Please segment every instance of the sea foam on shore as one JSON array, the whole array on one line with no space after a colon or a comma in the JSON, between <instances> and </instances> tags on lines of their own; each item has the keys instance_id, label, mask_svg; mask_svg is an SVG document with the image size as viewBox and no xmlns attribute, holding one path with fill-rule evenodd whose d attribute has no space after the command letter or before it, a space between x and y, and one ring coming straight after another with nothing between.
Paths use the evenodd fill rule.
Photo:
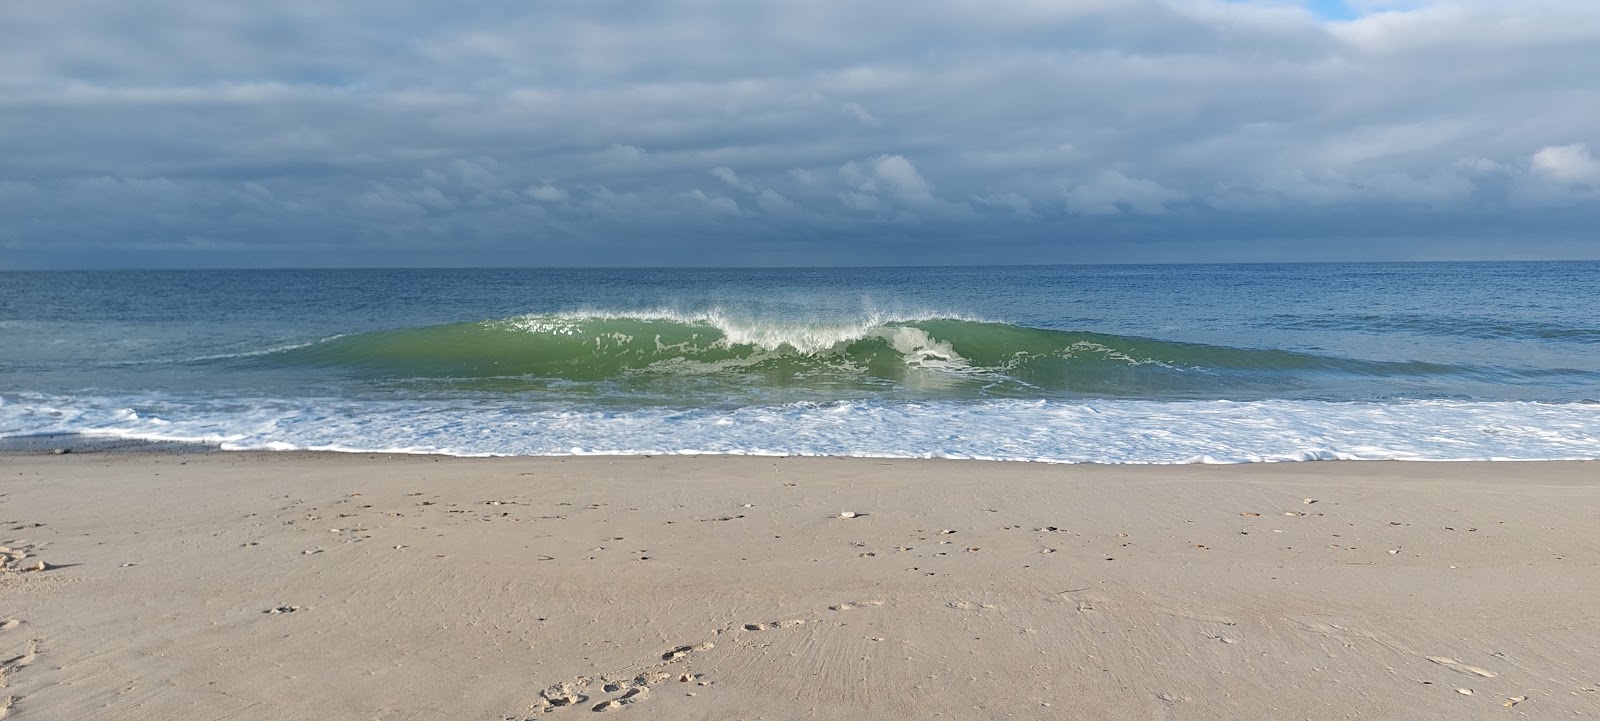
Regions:
<instances>
[{"instance_id":1,"label":"sea foam on shore","mask_svg":"<svg viewBox=\"0 0 1600 721\"><path fill-rule=\"evenodd\" d=\"M328 399L313 402L270 399L221 403L179 398L132 399L25 397L0 402L0 436L74 433L86 436L209 444L228 450L341 450L483 456L702 454L955 458L1056 462L1131 463L1228 463L1335 459L1458 460L1583 460L1600 454L1600 404L1569 403L1422 401L1387 403L1295 401L1040 401L802 403L724 408L572 408L536 403L393 402Z\"/></svg>"}]
</instances>

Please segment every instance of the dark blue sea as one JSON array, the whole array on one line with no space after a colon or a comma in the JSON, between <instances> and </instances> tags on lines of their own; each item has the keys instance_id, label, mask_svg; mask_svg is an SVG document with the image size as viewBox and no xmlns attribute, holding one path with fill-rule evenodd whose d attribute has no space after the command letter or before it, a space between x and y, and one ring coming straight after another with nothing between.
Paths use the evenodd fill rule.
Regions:
<instances>
[{"instance_id":1,"label":"dark blue sea","mask_svg":"<svg viewBox=\"0 0 1600 721\"><path fill-rule=\"evenodd\" d=\"M1600 263L1574 262L901 268L582 270L535 269L0 272L0 438L66 433L216 443L230 449L316 449L494 455L706 453L977 458L1074 462L1164 463L1336 459L1600 459Z\"/></svg>"}]
</instances>

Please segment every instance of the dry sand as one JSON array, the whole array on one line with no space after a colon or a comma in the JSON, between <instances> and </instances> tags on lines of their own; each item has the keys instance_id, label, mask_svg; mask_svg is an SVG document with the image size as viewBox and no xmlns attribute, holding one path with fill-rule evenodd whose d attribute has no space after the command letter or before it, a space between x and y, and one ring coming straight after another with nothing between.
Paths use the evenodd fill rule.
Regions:
<instances>
[{"instance_id":1,"label":"dry sand","mask_svg":"<svg viewBox=\"0 0 1600 721\"><path fill-rule=\"evenodd\" d=\"M1427 464L1348 462L1237 466L1115 467L968 462L704 457L480 459L290 454L0 454L0 542L9 548L0 577L0 704L22 719L553 719L607 714L644 719L1428 719L1585 718L1600 712L1600 463Z\"/></svg>"}]
</instances>

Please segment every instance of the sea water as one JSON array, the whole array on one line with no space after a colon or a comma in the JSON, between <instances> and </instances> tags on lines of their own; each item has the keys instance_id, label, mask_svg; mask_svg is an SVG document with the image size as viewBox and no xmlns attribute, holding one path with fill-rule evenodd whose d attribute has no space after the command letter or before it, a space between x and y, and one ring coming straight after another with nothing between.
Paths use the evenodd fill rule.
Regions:
<instances>
[{"instance_id":1,"label":"sea water","mask_svg":"<svg viewBox=\"0 0 1600 721\"><path fill-rule=\"evenodd\" d=\"M497 455L702 453L977 458L1067 462L1162 463L1337 459L1592 459L1600 450L1600 264L1574 262L800 269L529 269L0 272L0 438L66 433L214 443L228 449L315 449Z\"/></svg>"}]
</instances>

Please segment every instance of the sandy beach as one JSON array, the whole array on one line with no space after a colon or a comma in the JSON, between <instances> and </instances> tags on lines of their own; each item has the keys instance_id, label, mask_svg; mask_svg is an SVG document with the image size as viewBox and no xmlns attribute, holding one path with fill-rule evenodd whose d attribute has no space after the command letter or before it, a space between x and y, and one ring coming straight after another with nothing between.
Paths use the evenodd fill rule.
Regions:
<instances>
[{"instance_id":1,"label":"sandy beach","mask_svg":"<svg viewBox=\"0 0 1600 721\"><path fill-rule=\"evenodd\" d=\"M0 539L8 549L0 596L0 715L22 719L553 719L604 713L651 719L1411 719L1586 718L1600 713L1600 535L1600 462L1448 463L1343 462L1212 466L1086 466L865 459L718 457L459 458L286 453L0 455Z\"/></svg>"}]
</instances>

